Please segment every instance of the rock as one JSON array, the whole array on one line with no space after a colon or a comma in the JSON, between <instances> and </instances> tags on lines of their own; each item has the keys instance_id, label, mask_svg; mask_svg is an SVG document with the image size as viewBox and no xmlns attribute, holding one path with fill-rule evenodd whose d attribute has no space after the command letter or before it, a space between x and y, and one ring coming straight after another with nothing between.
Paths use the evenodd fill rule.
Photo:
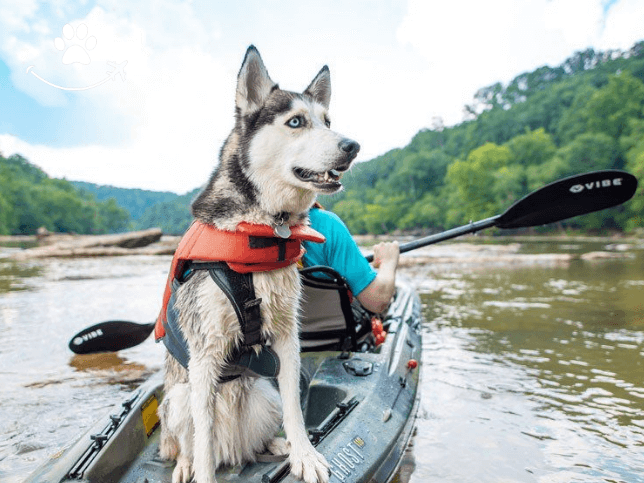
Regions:
<instances>
[{"instance_id":1,"label":"rock","mask_svg":"<svg viewBox=\"0 0 644 483\"><path fill-rule=\"evenodd\" d=\"M594 252L589 252L581 255L580 259L587 261L596 261L601 260L614 259L633 258L634 256L633 254L625 252L614 252L596 251Z\"/></svg>"},{"instance_id":2,"label":"rock","mask_svg":"<svg viewBox=\"0 0 644 483\"><path fill-rule=\"evenodd\" d=\"M51 235L51 233L46 227L42 226L37 229L36 236L37 240L40 241L45 238Z\"/></svg>"},{"instance_id":3,"label":"rock","mask_svg":"<svg viewBox=\"0 0 644 483\"><path fill-rule=\"evenodd\" d=\"M51 235L47 237L48 241L53 238L57 238L56 242L45 245L20 251L11 255L11 259L22 260L57 257L67 258L76 257L119 256L137 254L164 254L175 250L167 246L160 247L156 250L148 247L162 238L162 230L157 228L140 231L108 235L85 235L77 236L63 235L58 239L59 235Z\"/></svg>"}]
</instances>

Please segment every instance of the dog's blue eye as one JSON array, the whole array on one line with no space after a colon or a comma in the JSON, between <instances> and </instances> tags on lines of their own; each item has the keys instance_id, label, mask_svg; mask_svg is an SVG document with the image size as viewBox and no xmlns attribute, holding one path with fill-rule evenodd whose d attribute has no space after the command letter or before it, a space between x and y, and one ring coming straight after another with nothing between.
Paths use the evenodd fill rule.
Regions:
<instances>
[{"instance_id":1,"label":"dog's blue eye","mask_svg":"<svg viewBox=\"0 0 644 483\"><path fill-rule=\"evenodd\" d=\"M298 128L302 126L303 124L303 120L301 116L296 116L292 118L287 122L288 126L292 128Z\"/></svg>"}]
</instances>

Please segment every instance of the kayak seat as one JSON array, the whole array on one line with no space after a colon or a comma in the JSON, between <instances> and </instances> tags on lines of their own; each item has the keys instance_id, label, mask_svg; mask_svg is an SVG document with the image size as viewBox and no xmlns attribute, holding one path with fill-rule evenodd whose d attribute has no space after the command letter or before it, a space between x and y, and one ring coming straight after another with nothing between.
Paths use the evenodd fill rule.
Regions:
<instances>
[{"instance_id":1,"label":"kayak seat","mask_svg":"<svg viewBox=\"0 0 644 483\"><path fill-rule=\"evenodd\" d=\"M365 351L370 347L369 340L371 333L371 313L362 307L351 295L347 283L341 275L330 267L320 266L314 266L301 269L300 274L303 284L302 307L300 313L301 330L300 339L302 352L315 351Z\"/></svg>"}]
</instances>

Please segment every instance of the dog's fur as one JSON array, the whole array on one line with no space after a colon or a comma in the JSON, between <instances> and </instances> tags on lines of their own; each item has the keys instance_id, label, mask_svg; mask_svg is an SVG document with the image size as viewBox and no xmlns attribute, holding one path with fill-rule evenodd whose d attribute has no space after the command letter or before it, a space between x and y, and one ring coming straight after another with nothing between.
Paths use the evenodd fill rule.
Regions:
<instances>
[{"instance_id":1,"label":"dog's fur","mask_svg":"<svg viewBox=\"0 0 644 483\"><path fill-rule=\"evenodd\" d=\"M328 464L310 443L305 431L299 396L299 347L297 315L301 290L296 265L282 269L252 274L257 296L261 298L262 332L280 358L279 393L268 380L245 377L221 384L217 383L227 355L243 336L232 305L205 272L197 273L178 289L176 305L180 326L188 344L191 357L187 372L170 354L166 356L165 397L160 409L162 428L160 453L162 457L178 461L173 473L173 483L186 483L194 473L196 483L215 482L215 468L221 464L237 464L255 459L255 455L266 450L279 454L288 453L292 473L310 483L328 481ZM326 65L302 94L281 90L270 78L257 50L250 46L238 75L235 126L220 151L220 162L207 185L191 206L196 219L224 230L234 230L239 222L274 225L284 222L289 225L308 223L307 214L318 193L331 193L341 189L339 178L349 167L359 149L358 144L329 129L330 74ZM282 407L286 440L275 437L282 421Z\"/></svg>"}]
</instances>

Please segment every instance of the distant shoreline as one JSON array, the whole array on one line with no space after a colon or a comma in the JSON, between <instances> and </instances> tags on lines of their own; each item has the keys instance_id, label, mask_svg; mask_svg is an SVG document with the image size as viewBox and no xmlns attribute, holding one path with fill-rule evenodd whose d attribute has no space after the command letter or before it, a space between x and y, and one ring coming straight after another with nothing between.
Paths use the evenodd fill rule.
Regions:
<instances>
[{"instance_id":1,"label":"distant shoreline","mask_svg":"<svg viewBox=\"0 0 644 483\"><path fill-rule=\"evenodd\" d=\"M515 243L516 242L533 242L537 241L544 242L559 242L563 241L570 242L612 242L616 243L621 242L627 243L644 244L644 235L640 235L617 233L609 235L599 236L576 234L541 234L505 235L497 236L491 235L471 234L465 235L449 240L450 243L457 242L471 242L475 240L483 242ZM367 247L385 241L390 241L397 240L402 243L422 238L430 235L411 235L407 234L391 235L355 235L354 238L359 245Z\"/></svg>"},{"instance_id":2,"label":"distant shoreline","mask_svg":"<svg viewBox=\"0 0 644 483\"><path fill-rule=\"evenodd\" d=\"M601 236L574 233L570 234L524 234L496 236L492 235L470 234L452 239L453 242L476 239L481 241L492 242L541 241L548 242L566 241L589 242L620 241L635 243L640 242L644 243L644 234L632 234L616 233ZM404 242L419 239L430 234L420 234L398 233L378 235L369 234L363 235L353 235L356 242L362 246L371 246L380 242L397 240ZM33 244L49 244L46 239L36 235L0 235L0 245ZM63 240L88 239L102 237L107 235L93 235L58 233L50 233L51 239ZM164 240L180 239L180 235L169 235L163 234ZM125 235L138 232L133 230L112 235Z\"/></svg>"}]
</instances>

